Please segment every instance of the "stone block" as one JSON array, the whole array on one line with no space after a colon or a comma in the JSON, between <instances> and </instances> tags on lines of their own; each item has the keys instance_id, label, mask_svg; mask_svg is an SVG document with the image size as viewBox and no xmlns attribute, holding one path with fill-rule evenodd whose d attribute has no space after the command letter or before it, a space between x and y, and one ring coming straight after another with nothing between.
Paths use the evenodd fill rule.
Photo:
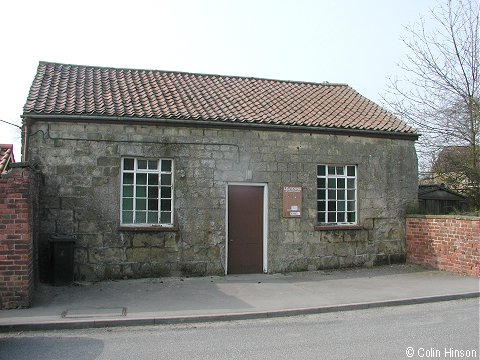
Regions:
<instances>
[{"instance_id":1,"label":"stone block","mask_svg":"<svg viewBox=\"0 0 480 360\"><path fill-rule=\"evenodd\" d=\"M170 276L171 274L171 263L155 262L151 262L150 265L150 275L153 277L161 277Z\"/></svg>"},{"instance_id":2,"label":"stone block","mask_svg":"<svg viewBox=\"0 0 480 360\"><path fill-rule=\"evenodd\" d=\"M135 233L134 235L133 233L132 246L135 247L149 247L153 246L158 247L163 247L165 243L165 234L163 233Z\"/></svg>"},{"instance_id":3,"label":"stone block","mask_svg":"<svg viewBox=\"0 0 480 360\"><path fill-rule=\"evenodd\" d=\"M146 278L154 277L155 276L152 269L152 265L149 261L145 263L140 263L135 265L137 266L134 266L135 277Z\"/></svg>"},{"instance_id":4,"label":"stone block","mask_svg":"<svg viewBox=\"0 0 480 360\"><path fill-rule=\"evenodd\" d=\"M367 253L368 251L368 246L366 242L360 241L362 242L356 242L355 245L355 251L356 255L362 255Z\"/></svg>"},{"instance_id":5,"label":"stone block","mask_svg":"<svg viewBox=\"0 0 480 360\"><path fill-rule=\"evenodd\" d=\"M60 148L64 146L65 146L65 144L64 140L58 139L54 139L54 147L60 147Z\"/></svg>"},{"instance_id":6,"label":"stone block","mask_svg":"<svg viewBox=\"0 0 480 360\"><path fill-rule=\"evenodd\" d=\"M79 197L91 197L92 193L92 188L91 186L73 186L66 187L62 186L61 188L60 186L61 193L68 196L69 195ZM92 186L93 186L93 180L92 182Z\"/></svg>"},{"instance_id":7,"label":"stone block","mask_svg":"<svg viewBox=\"0 0 480 360\"><path fill-rule=\"evenodd\" d=\"M109 175L110 176L94 177L92 179L92 187L95 187L107 185L110 181L109 177L111 176Z\"/></svg>"},{"instance_id":8,"label":"stone block","mask_svg":"<svg viewBox=\"0 0 480 360\"><path fill-rule=\"evenodd\" d=\"M368 231L366 230L349 230L344 232L343 242L367 242L368 240Z\"/></svg>"},{"instance_id":9,"label":"stone block","mask_svg":"<svg viewBox=\"0 0 480 360\"><path fill-rule=\"evenodd\" d=\"M78 233L78 231L77 222L72 221L56 220L55 223L55 232L59 234L74 234Z\"/></svg>"},{"instance_id":10,"label":"stone block","mask_svg":"<svg viewBox=\"0 0 480 360\"><path fill-rule=\"evenodd\" d=\"M104 167L103 170L103 176L106 177L116 177L119 175L120 169L118 166L114 166L112 167Z\"/></svg>"},{"instance_id":11,"label":"stone block","mask_svg":"<svg viewBox=\"0 0 480 360\"><path fill-rule=\"evenodd\" d=\"M356 256L352 255L348 255L350 256L339 257L338 260L339 264L339 268L346 268L351 267L355 265Z\"/></svg>"},{"instance_id":12,"label":"stone block","mask_svg":"<svg viewBox=\"0 0 480 360\"><path fill-rule=\"evenodd\" d=\"M377 253L380 254L387 254L387 255L403 253L405 252L404 247L401 241L383 241L377 243Z\"/></svg>"},{"instance_id":13,"label":"stone block","mask_svg":"<svg viewBox=\"0 0 480 360\"><path fill-rule=\"evenodd\" d=\"M114 248L111 247L107 248L103 248L103 253L104 263L117 263L122 262L126 260L125 252L123 248Z\"/></svg>"},{"instance_id":14,"label":"stone block","mask_svg":"<svg viewBox=\"0 0 480 360\"><path fill-rule=\"evenodd\" d=\"M92 133L87 133L87 140L101 140L102 138L102 134L98 133L99 132L96 132Z\"/></svg>"},{"instance_id":15,"label":"stone block","mask_svg":"<svg viewBox=\"0 0 480 360\"><path fill-rule=\"evenodd\" d=\"M124 277L122 269L122 266L118 264L106 264L105 266L104 275L106 279L121 279Z\"/></svg>"},{"instance_id":16,"label":"stone block","mask_svg":"<svg viewBox=\"0 0 480 360\"><path fill-rule=\"evenodd\" d=\"M106 247L131 247L131 243L130 238L131 237L123 236L123 234L119 234L116 232L107 232L103 233L103 246Z\"/></svg>"},{"instance_id":17,"label":"stone block","mask_svg":"<svg viewBox=\"0 0 480 360\"><path fill-rule=\"evenodd\" d=\"M87 206L87 204L85 200L84 202L84 198L74 197L63 196L62 198L61 196L61 208L64 210L72 210L78 208L83 208Z\"/></svg>"},{"instance_id":18,"label":"stone block","mask_svg":"<svg viewBox=\"0 0 480 360\"><path fill-rule=\"evenodd\" d=\"M69 209L67 210L61 209L56 213L56 217L57 221L70 222L74 221L73 220L73 210Z\"/></svg>"},{"instance_id":19,"label":"stone block","mask_svg":"<svg viewBox=\"0 0 480 360\"><path fill-rule=\"evenodd\" d=\"M339 267L339 261L338 257L334 256L324 256L326 257L322 257L320 263L320 268L323 269L335 269Z\"/></svg>"},{"instance_id":20,"label":"stone block","mask_svg":"<svg viewBox=\"0 0 480 360\"><path fill-rule=\"evenodd\" d=\"M47 221L43 220L39 222L39 231L42 233L47 233L52 234L56 232L56 226L55 221Z\"/></svg>"},{"instance_id":21,"label":"stone block","mask_svg":"<svg viewBox=\"0 0 480 360\"><path fill-rule=\"evenodd\" d=\"M372 230L374 227L374 219L370 218L366 218L362 220L362 224L363 228L367 229L368 230Z\"/></svg>"},{"instance_id":22,"label":"stone block","mask_svg":"<svg viewBox=\"0 0 480 360\"><path fill-rule=\"evenodd\" d=\"M74 277L76 280L83 281L93 281L98 280L97 274L96 273L94 269L94 265L92 264L76 264L74 270Z\"/></svg>"},{"instance_id":23,"label":"stone block","mask_svg":"<svg viewBox=\"0 0 480 360\"><path fill-rule=\"evenodd\" d=\"M150 249L150 257L151 261L164 261L169 257L171 253L166 251L164 248L154 247Z\"/></svg>"},{"instance_id":24,"label":"stone block","mask_svg":"<svg viewBox=\"0 0 480 360\"><path fill-rule=\"evenodd\" d=\"M132 268L132 263L124 263L120 264L121 268L121 272L124 278L133 278L134 276L134 272Z\"/></svg>"},{"instance_id":25,"label":"stone block","mask_svg":"<svg viewBox=\"0 0 480 360\"><path fill-rule=\"evenodd\" d=\"M120 159L117 157L105 156L101 156L97 158L97 165L100 166L116 166L116 167L120 166Z\"/></svg>"},{"instance_id":26,"label":"stone block","mask_svg":"<svg viewBox=\"0 0 480 360\"><path fill-rule=\"evenodd\" d=\"M87 250L83 248L80 248L76 247L74 251L74 262L77 264L83 264L87 263Z\"/></svg>"},{"instance_id":27,"label":"stone block","mask_svg":"<svg viewBox=\"0 0 480 360\"><path fill-rule=\"evenodd\" d=\"M87 205L84 206L86 207L75 207L78 205L73 205L71 206L75 206L74 211L74 220L77 221L85 223L91 221L97 221L98 219L98 213L93 210L95 209L93 209ZM80 201L79 204L84 202L84 201ZM86 198L85 200L86 203Z\"/></svg>"},{"instance_id":28,"label":"stone block","mask_svg":"<svg viewBox=\"0 0 480 360\"><path fill-rule=\"evenodd\" d=\"M73 165L58 165L57 168L56 174L57 176L61 176L72 175L74 172L73 168L74 169Z\"/></svg>"},{"instance_id":29,"label":"stone block","mask_svg":"<svg viewBox=\"0 0 480 360\"><path fill-rule=\"evenodd\" d=\"M406 253L403 253L399 254L393 254L389 255L389 258L390 264L402 264L406 262Z\"/></svg>"},{"instance_id":30,"label":"stone block","mask_svg":"<svg viewBox=\"0 0 480 360\"><path fill-rule=\"evenodd\" d=\"M309 257L312 256L317 257L321 257L327 255L328 255L327 249L327 245L322 243L309 243L309 244L305 246L305 255Z\"/></svg>"},{"instance_id":31,"label":"stone block","mask_svg":"<svg viewBox=\"0 0 480 360\"><path fill-rule=\"evenodd\" d=\"M96 279L105 279L105 269L106 265L102 264L94 264L93 267L93 269Z\"/></svg>"},{"instance_id":32,"label":"stone block","mask_svg":"<svg viewBox=\"0 0 480 360\"><path fill-rule=\"evenodd\" d=\"M93 264L103 263L104 261L103 253L104 254L103 248L89 248L88 251L88 263Z\"/></svg>"},{"instance_id":33,"label":"stone block","mask_svg":"<svg viewBox=\"0 0 480 360\"><path fill-rule=\"evenodd\" d=\"M374 225L374 229L372 231L372 237L378 241L383 241L388 242L394 240L400 240L405 238L405 223L403 219L375 219Z\"/></svg>"},{"instance_id":34,"label":"stone block","mask_svg":"<svg viewBox=\"0 0 480 360\"><path fill-rule=\"evenodd\" d=\"M193 261L191 262L185 262L180 265L180 269L183 275L196 276L205 276L206 274L207 266L207 262L203 261Z\"/></svg>"},{"instance_id":35,"label":"stone block","mask_svg":"<svg viewBox=\"0 0 480 360\"><path fill-rule=\"evenodd\" d=\"M336 243L343 242L344 233L345 232L341 231L322 230L323 234L323 241L325 241L331 243Z\"/></svg>"},{"instance_id":36,"label":"stone block","mask_svg":"<svg viewBox=\"0 0 480 360\"><path fill-rule=\"evenodd\" d=\"M148 248L129 248L131 249L126 249L126 259L131 262L148 262L151 260L150 257L150 249Z\"/></svg>"},{"instance_id":37,"label":"stone block","mask_svg":"<svg viewBox=\"0 0 480 360\"><path fill-rule=\"evenodd\" d=\"M362 255L356 255L354 259L353 266L361 266L365 265L368 261L369 259L369 255L364 254Z\"/></svg>"},{"instance_id":38,"label":"stone block","mask_svg":"<svg viewBox=\"0 0 480 360\"><path fill-rule=\"evenodd\" d=\"M388 265L390 264L389 255L382 255L378 254L375 256L374 263L375 266Z\"/></svg>"},{"instance_id":39,"label":"stone block","mask_svg":"<svg viewBox=\"0 0 480 360\"><path fill-rule=\"evenodd\" d=\"M238 170L218 171L217 169L214 174L214 181L228 181L232 182L237 181L244 181L245 172Z\"/></svg>"},{"instance_id":40,"label":"stone block","mask_svg":"<svg viewBox=\"0 0 480 360\"><path fill-rule=\"evenodd\" d=\"M355 243L337 243L335 246L335 255L336 255L340 257L351 257L355 256L356 250L356 248Z\"/></svg>"},{"instance_id":41,"label":"stone block","mask_svg":"<svg viewBox=\"0 0 480 360\"><path fill-rule=\"evenodd\" d=\"M292 232L285 232L283 235L283 242L286 243L294 243L295 241L295 234Z\"/></svg>"},{"instance_id":42,"label":"stone block","mask_svg":"<svg viewBox=\"0 0 480 360\"><path fill-rule=\"evenodd\" d=\"M178 248L178 242L175 234L173 233L169 233L165 236L165 240L164 244L165 248L170 250L175 250L175 252Z\"/></svg>"},{"instance_id":43,"label":"stone block","mask_svg":"<svg viewBox=\"0 0 480 360\"><path fill-rule=\"evenodd\" d=\"M86 221L82 220L83 221L78 221L78 233L81 234L95 234L101 232L99 231L102 227L100 224L95 221L89 220Z\"/></svg>"},{"instance_id":44,"label":"stone block","mask_svg":"<svg viewBox=\"0 0 480 360\"><path fill-rule=\"evenodd\" d=\"M74 149L74 154L76 157L79 156L86 156L91 155L91 150L89 146L88 147L87 142L83 142L80 146L77 145Z\"/></svg>"},{"instance_id":45,"label":"stone block","mask_svg":"<svg viewBox=\"0 0 480 360\"><path fill-rule=\"evenodd\" d=\"M106 145L105 150L105 154L108 155L118 155L119 153L119 148L118 144L114 143L113 143Z\"/></svg>"}]
</instances>

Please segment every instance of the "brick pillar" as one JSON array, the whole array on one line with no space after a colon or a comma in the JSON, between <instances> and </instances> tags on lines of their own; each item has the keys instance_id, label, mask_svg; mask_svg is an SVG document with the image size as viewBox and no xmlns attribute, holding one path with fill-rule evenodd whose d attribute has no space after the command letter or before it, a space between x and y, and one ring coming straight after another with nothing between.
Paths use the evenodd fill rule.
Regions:
<instances>
[{"instance_id":1,"label":"brick pillar","mask_svg":"<svg viewBox=\"0 0 480 360\"><path fill-rule=\"evenodd\" d=\"M0 309L9 309L30 306L34 285L34 237L35 223L34 212L38 194L38 184L36 172L29 167L16 167L0 177Z\"/></svg>"}]
</instances>

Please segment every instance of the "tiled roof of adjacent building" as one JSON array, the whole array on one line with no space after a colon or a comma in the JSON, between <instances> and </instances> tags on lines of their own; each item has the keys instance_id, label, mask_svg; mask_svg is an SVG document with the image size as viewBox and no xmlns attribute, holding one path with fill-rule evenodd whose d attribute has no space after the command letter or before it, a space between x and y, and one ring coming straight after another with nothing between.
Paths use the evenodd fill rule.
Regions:
<instances>
[{"instance_id":1,"label":"tiled roof of adjacent building","mask_svg":"<svg viewBox=\"0 0 480 360\"><path fill-rule=\"evenodd\" d=\"M15 162L13 152L13 145L11 144L0 144L0 174L7 170L9 164Z\"/></svg>"},{"instance_id":2,"label":"tiled roof of adjacent building","mask_svg":"<svg viewBox=\"0 0 480 360\"><path fill-rule=\"evenodd\" d=\"M245 77L212 75L150 70L123 69L40 62L24 108L24 117L32 117L40 115L83 117L130 118L150 120L163 119L233 123L284 125L291 127L305 127L378 131L409 135L415 135L415 129L411 127L347 85L273 80Z\"/></svg>"}]
</instances>

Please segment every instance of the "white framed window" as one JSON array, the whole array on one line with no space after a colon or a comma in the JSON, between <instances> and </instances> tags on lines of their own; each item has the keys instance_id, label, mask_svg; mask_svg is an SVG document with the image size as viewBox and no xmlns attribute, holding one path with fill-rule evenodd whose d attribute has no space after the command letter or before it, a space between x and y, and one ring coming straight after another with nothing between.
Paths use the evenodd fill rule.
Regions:
<instances>
[{"instance_id":1,"label":"white framed window","mask_svg":"<svg viewBox=\"0 0 480 360\"><path fill-rule=\"evenodd\" d=\"M317 165L317 220L319 224L346 225L353 225L357 224L357 165Z\"/></svg>"},{"instance_id":2,"label":"white framed window","mask_svg":"<svg viewBox=\"0 0 480 360\"><path fill-rule=\"evenodd\" d=\"M156 225L167 226L173 226L173 168L174 164L172 159L152 159L125 157L122 161L121 210L121 225L149 226Z\"/></svg>"}]
</instances>

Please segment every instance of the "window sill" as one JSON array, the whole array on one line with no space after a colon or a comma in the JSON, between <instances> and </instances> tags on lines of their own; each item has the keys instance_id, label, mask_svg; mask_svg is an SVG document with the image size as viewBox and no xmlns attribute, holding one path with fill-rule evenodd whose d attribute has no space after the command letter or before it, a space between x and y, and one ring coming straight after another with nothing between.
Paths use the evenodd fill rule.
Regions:
<instances>
[{"instance_id":1,"label":"window sill","mask_svg":"<svg viewBox=\"0 0 480 360\"><path fill-rule=\"evenodd\" d=\"M170 227L154 226L120 226L118 231L135 232L175 232L179 230L178 227L174 226Z\"/></svg>"},{"instance_id":2,"label":"window sill","mask_svg":"<svg viewBox=\"0 0 480 360\"><path fill-rule=\"evenodd\" d=\"M315 231L330 231L349 230L360 230L365 229L361 226L357 225L316 225L314 228Z\"/></svg>"}]
</instances>

